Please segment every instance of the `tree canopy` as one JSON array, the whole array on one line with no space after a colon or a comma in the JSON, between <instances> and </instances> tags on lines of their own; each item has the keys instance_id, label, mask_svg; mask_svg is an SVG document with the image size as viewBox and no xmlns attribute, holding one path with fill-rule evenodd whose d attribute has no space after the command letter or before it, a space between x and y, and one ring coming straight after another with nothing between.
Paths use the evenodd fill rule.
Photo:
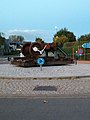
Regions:
<instances>
[{"instance_id":1,"label":"tree canopy","mask_svg":"<svg viewBox=\"0 0 90 120\"><path fill-rule=\"evenodd\" d=\"M57 36L55 36L53 41L55 42L53 43L56 43L62 47L64 46L62 45L66 42L68 42L68 38L64 35L63 35L59 37Z\"/></svg>"},{"instance_id":2,"label":"tree canopy","mask_svg":"<svg viewBox=\"0 0 90 120\"><path fill-rule=\"evenodd\" d=\"M44 43L43 39L41 38L36 38L36 40L35 41L39 43Z\"/></svg>"},{"instance_id":3,"label":"tree canopy","mask_svg":"<svg viewBox=\"0 0 90 120\"><path fill-rule=\"evenodd\" d=\"M62 45L66 42L72 42L76 41L76 37L73 32L67 31L69 30L65 28L63 29L62 29L55 34L54 36L54 40L53 41L61 45Z\"/></svg>"},{"instance_id":4,"label":"tree canopy","mask_svg":"<svg viewBox=\"0 0 90 120\"><path fill-rule=\"evenodd\" d=\"M5 38L0 36L0 45L3 45L4 43Z\"/></svg>"},{"instance_id":5,"label":"tree canopy","mask_svg":"<svg viewBox=\"0 0 90 120\"><path fill-rule=\"evenodd\" d=\"M85 41L90 42L90 33L88 34L83 35L77 39L79 40L77 41Z\"/></svg>"},{"instance_id":6,"label":"tree canopy","mask_svg":"<svg viewBox=\"0 0 90 120\"><path fill-rule=\"evenodd\" d=\"M0 33L0 46L4 44L5 38L6 37L3 37L5 34L1 32Z\"/></svg>"},{"instance_id":7,"label":"tree canopy","mask_svg":"<svg viewBox=\"0 0 90 120\"><path fill-rule=\"evenodd\" d=\"M14 42L23 42L24 41L24 37L20 35L13 35L9 36L9 39Z\"/></svg>"}]
</instances>

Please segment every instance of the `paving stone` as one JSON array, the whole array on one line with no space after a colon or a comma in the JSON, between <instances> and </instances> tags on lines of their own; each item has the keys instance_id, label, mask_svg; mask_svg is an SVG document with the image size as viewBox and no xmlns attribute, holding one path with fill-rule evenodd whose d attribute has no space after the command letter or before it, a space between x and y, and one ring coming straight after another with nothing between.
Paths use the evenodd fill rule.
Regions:
<instances>
[{"instance_id":1,"label":"paving stone","mask_svg":"<svg viewBox=\"0 0 90 120\"><path fill-rule=\"evenodd\" d=\"M83 95L87 94L90 95L90 81L89 77L88 79L82 78L84 79L74 80L46 80L48 81L42 80L29 80L31 79L27 80L28 79L24 80L20 80L16 79L12 80L13 79L8 80L4 79L0 79L0 97L6 96L11 97L9 96L15 97L13 96L17 97L21 97L20 96L24 97L35 96L44 96L42 95L47 96L47 95L50 96L59 96L57 97L64 95L69 95L67 96L74 95L72 96L77 95ZM37 87L40 86L53 86L53 84L56 89L57 87L57 91L51 90L53 91L47 90L39 90L37 91L33 90L37 85Z\"/></svg>"}]
</instances>

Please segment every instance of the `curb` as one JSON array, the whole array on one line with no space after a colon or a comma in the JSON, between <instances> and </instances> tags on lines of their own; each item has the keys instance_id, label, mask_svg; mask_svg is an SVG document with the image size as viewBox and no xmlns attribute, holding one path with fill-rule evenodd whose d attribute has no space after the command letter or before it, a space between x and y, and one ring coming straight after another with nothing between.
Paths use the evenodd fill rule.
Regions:
<instances>
[{"instance_id":1,"label":"curb","mask_svg":"<svg viewBox=\"0 0 90 120\"><path fill-rule=\"evenodd\" d=\"M39 80L37 79L42 80L62 80L66 79L69 80L67 79L71 80L83 78L90 78L90 75L86 75L88 76L73 76L59 77L6 77L0 76L0 79L8 79L8 80L10 79L17 80L15 79L22 80L26 79L29 80L27 79L32 80Z\"/></svg>"},{"instance_id":2,"label":"curb","mask_svg":"<svg viewBox=\"0 0 90 120\"><path fill-rule=\"evenodd\" d=\"M88 60L77 60L77 64L90 64L90 61Z\"/></svg>"}]
</instances>

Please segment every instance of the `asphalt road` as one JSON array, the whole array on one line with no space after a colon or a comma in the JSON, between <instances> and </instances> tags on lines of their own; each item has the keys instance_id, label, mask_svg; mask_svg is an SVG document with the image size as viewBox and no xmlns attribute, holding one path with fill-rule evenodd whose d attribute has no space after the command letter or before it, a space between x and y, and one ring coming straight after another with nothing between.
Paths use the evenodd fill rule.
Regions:
<instances>
[{"instance_id":1,"label":"asphalt road","mask_svg":"<svg viewBox=\"0 0 90 120\"><path fill-rule=\"evenodd\" d=\"M36 98L32 99L26 98L0 98L0 120L90 120L90 98L46 98L48 99L42 98Z\"/></svg>"}]
</instances>

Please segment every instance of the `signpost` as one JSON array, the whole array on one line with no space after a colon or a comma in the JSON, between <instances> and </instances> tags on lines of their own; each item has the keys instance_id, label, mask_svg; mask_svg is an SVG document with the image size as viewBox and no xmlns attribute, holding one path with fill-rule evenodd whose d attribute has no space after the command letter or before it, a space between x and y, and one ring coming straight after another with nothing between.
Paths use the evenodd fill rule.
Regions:
<instances>
[{"instance_id":1,"label":"signpost","mask_svg":"<svg viewBox=\"0 0 90 120\"><path fill-rule=\"evenodd\" d=\"M79 54L83 54L83 49L81 48L79 48L77 52Z\"/></svg>"},{"instance_id":2,"label":"signpost","mask_svg":"<svg viewBox=\"0 0 90 120\"><path fill-rule=\"evenodd\" d=\"M81 46L86 49L86 48L90 48L90 43L85 43Z\"/></svg>"},{"instance_id":3,"label":"signpost","mask_svg":"<svg viewBox=\"0 0 90 120\"><path fill-rule=\"evenodd\" d=\"M84 60L88 59L87 58L86 53L87 53L87 49L90 48L90 43L85 43L81 46L84 48Z\"/></svg>"},{"instance_id":4,"label":"signpost","mask_svg":"<svg viewBox=\"0 0 90 120\"><path fill-rule=\"evenodd\" d=\"M79 56L81 61L81 57L83 53L83 49L81 48L79 48L77 52L78 56L79 59Z\"/></svg>"},{"instance_id":5,"label":"signpost","mask_svg":"<svg viewBox=\"0 0 90 120\"><path fill-rule=\"evenodd\" d=\"M42 58L38 58L37 61L37 62L40 66L40 70L42 71L42 66L45 62L46 61Z\"/></svg>"}]
</instances>

